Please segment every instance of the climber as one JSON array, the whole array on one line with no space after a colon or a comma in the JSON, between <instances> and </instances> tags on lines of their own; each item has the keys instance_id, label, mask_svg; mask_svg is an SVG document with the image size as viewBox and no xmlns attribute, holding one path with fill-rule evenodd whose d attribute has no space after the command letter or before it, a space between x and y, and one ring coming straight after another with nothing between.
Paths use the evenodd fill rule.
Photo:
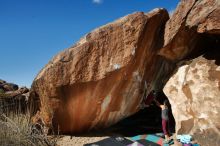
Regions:
<instances>
[{"instance_id":1,"label":"climber","mask_svg":"<svg viewBox=\"0 0 220 146\"><path fill-rule=\"evenodd\" d=\"M146 81L145 80L144 87L144 92L141 104L140 106L141 108L142 109L146 107L150 107L149 106L152 102L155 97L156 97L156 93L155 90L152 90L147 96L147 89L150 89L151 87L149 83L148 85Z\"/></svg>"},{"instance_id":2,"label":"climber","mask_svg":"<svg viewBox=\"0 0 220 146\"><path fill-rule=\"evenodd\" d=\"M154 99L156 97L156 93L153 89L148 95L147 97L146 95L144 101L145 105L150 105L150 104Z\"/></svg>"},{"instance_id":3,"label":"climber","mask_svg":"<svg viewBox=\"0 0 220 146\"><path fill-rule=\"evenodd\" d=\"M161 112L162 124L162 129L165 136L165 140L164 143L168 143L172 141L172 139L170 139L170 134L169 129L170 131L169 126L169 113L168 115L169 111L169 102L166 98L166 100L164 100L163 104L160 104L156 99L155 97L154 100L157 106L161 108Z\"/></svg>"},{"instance_id":4,"label":"climber","mask_svg":"<svg viewBox=\"0 0 220 146\"><path fill-rule=\"evenodd\" d=\"M147 96L145 91L140 107L142 109L143 109L147 107L149 107L153 100L156 96L156 93L153 89Z\"/></svg>"}]
</instances>

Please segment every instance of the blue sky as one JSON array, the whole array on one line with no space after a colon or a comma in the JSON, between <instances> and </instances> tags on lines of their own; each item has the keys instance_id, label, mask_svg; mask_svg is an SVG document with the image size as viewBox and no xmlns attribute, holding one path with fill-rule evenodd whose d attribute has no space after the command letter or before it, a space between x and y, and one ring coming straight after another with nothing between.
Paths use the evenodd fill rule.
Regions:
<instances>
[{"instance_id":1,"label":"blue sky","mask_svg":"<svg viewBox=\"0 0 220 146\"><path fill-rule=\"evenodd\" d=\"M176 8L178 0L0 0L0 79L15 83L22 86L27 86L29 87L37 74L49 61L52 57L62 50L71 46L80 39L83 35L100 26L113 21L121 17L136 11L140 11L147 12L155 8L163 7L170 11Z\"/></svg>"}]
</instances>

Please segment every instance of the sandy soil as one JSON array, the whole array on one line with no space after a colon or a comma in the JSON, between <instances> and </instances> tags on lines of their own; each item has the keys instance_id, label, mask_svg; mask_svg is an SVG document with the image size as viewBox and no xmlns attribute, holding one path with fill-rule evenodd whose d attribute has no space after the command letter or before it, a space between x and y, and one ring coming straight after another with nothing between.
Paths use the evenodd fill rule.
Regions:
<instances>
[{"instance_id":1,"label":"sandy soil","mask_svg":"<svg viewBox=\"0 0 220 146\"><path fill-rule=\"evenodd\" d=\"M73 137L68 136L64 136L62 137L57 141L57 145L60 146L83 146L85 144L91 143L102 140L103 139L108 138L106 137L77 137L73 136Z\"/></svg>"}]
</instances>

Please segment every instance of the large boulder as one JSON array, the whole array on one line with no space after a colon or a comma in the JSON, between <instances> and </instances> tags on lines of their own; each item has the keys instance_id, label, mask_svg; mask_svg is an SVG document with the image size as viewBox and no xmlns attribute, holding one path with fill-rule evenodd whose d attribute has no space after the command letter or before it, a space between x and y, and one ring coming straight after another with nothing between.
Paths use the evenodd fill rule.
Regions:
<instances>
[{"instance_id":1,"label":"large boulder","mask_svg":"<svg viewBox=\"0 0 220 146\"><path fill-rule=\"evenodd\" d=\"M179 4L171 18L166 24L164 38L164 47L160 50L159 54L173 61L177 62L200 54L205 48L210 41L212 41L215 36L216 35L220 34L220 0L182 0ZM210 50L210 48L212 47L208 46Z\"/></svg>"},{"instance_id":2,"label":"large boulder","mask_svg":"<svg viewBox=\"0 0 220 146\"><path fill-rule=\"evenodd\" d=\"M169 17L167 11L163 9L156 9L146 14L139 12L126 16L114 22L101 27L88 34L80 40L77 44L70 48L65 50L57 55L42 69L33 82L32 87L35 97L38 96L40 100L40 112L38 112L38 117L41 117L47 126L53 126L53 129L58 130L63 133L75 133L84 132L89 130L107 127L133 114L139 110L139 106L144 92L144 81L148 84L146 93L154 89L161 89L166 80L167 75L173 69L173 65L168 62L162 57L157 55L158 50L163 46L163 32L165 24Z\"/></svg>"},{"instance_id":3,"label":"large boulder","mask_svg":"<svg viewBox=\"0 0 220 146\"><path fill-rule=\"evenodd\" d=\"M176 121L176 134L191 134L203 145L219 145L220 141L219 134L220 136L220 108L219 104L220 88L220 78L219 74L220 56L220 14L219 16L220 8L220 0L182 0L175 11L171 18L166 24L164 38L164 44L162 49L160 49L159 54L176 63L178 66L182 66L177 71L170 79L164 88L164 92L169 99L172 106L172 110ZM202 55L205 57L198 57Z\"/></svg>"},{"instance_id":4,"label":"large boulder","mask_svg":"<svg viewBox=\"0 0 220 146\"><path fill-rule=\"evenodd\" d=\"M2 88L5 92L8 91L15 91L19 89L18 85L17 85L13 83L2 83L4 84L0 84L0 88Z\"/></svg>"},{"instance_id":5,"label":"large boulder","mask_svg":"<svg viewBox=\"0 0 220 146\"><path fill-rule=\"evenodd\" d=\"M169 97L169 100L172 106L173 113L176 123L176 134L192 134L196 138L199 143L203 145L207 145L218 146L220 143L220 66L215 64L215 60L208 60L203 57L199 57L188 63L188 64L181 67L178 70L170 79L167 83L164 89L165 94Z\"/></svg>"}]
</instances>

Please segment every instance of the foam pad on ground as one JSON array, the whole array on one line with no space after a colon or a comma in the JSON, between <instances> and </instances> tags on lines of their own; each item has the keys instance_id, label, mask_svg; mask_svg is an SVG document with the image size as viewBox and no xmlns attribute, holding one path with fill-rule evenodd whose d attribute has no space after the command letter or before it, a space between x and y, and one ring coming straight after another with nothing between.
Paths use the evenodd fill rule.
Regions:
<instances>
[{"instance_id":1,"label":"foam pad on ground","mask_svg":"<svg viewBox=\"0 0 220 146\"><path fill-rule=\"evenodd\" d=\"M106 139L93 143L83 145L85 146L126 146L133 143L133 141L127 139L122 137L109 137L111 138L106 138Z\"/></svg>"},{"instance_id":2,"label":"foam pad on ground","mask_svg":"<svg viewBox=\"0 0 220 146\"><path fill-rule=\"evenodd\" d=\"M134 141L138 141L140 143L144 141L148 142L149 141L153 143L158 145L159 146L169 146L169 144L163 144L164 139L159 136L153 134L150 134L146 135L138 135L130 138ZM142 144L144 144L143 142Z\"/></svg>"}]
</instances>

